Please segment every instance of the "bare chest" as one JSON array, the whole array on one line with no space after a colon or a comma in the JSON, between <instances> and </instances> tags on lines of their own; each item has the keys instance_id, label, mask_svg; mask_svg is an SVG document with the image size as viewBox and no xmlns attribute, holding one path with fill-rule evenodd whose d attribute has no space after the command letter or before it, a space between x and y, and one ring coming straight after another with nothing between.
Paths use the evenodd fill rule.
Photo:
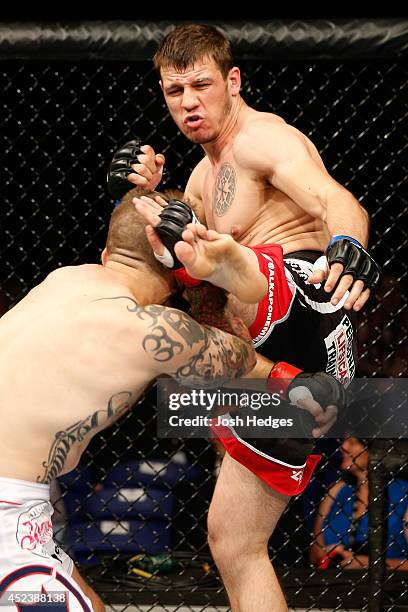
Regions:
<instances>
[{"instance_id":1,"label":"bare chest","mask_svg":"<svg viewBox=\"0 0 408 612\"><path fill-rule=\"evenodd\" d=\"M204 182L203 197L205 213L208 226L222 233L230 233L233 226L253 225L259 217L259 213L265 205L265 183L252 172L246 171L230 161L225 161L208 171Z\"/></svg>"}]
</instances>

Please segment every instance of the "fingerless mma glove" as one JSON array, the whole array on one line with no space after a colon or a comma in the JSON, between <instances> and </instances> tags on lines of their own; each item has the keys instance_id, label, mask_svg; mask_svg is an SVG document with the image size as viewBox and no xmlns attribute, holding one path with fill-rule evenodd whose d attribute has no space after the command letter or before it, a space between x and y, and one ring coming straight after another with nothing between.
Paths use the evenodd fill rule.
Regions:
<instances>
[{"instance_id":1,"label":"fingerless mma glove","mask_svg":"<svg viewBox=\"0 0 408 612\"><path fill-rule=\"evenodd\" d=\"M160 223L154 228L165 247L165 253L161 256L155 254L156 259L167 267L172 269L175 277L179 282L188 287L199 285L203 281L195 279L188 274L183 265L176 256L174 248L176 243L182 239L182 233L188 223L199 223L193 211L187 204L179 200L171 199L160 214Z\"/></svg>"},{"instance_id":2,"label":"fingerless mma glove","mask_svg":"<svg viewBox=\"0 0 408 612\"><path fill-rule=\"evenodd\" d=\"M341 383L328 373L321 371L314 373L306 373L285 362L277 362L268 375L267 385L269 389L280 394L283 392L290 403L299 406L299 400L312 398L324 409L331 405L336 405L341 419L343 419L347 402L347 397L345 389ZM316 426L316 422L312 414L306 410L300 409L298 415L305 437L309 439L313 436L313 430Z\"/></svg>"},{"instance_id":3,"label":"fingerless mma glove","mask_svg":"<svg viewBox=\"0 0 408 612\"><path fill-rule=\"evenodd\" d=\"M359 280L363 281L366 288L375 289L379 283L380 277L380 270L378 265L370 255L358 241L348 236L340 235L332 238L329 243L325 252L329 266L335 263L339 263L343 265L343 270L340 277L349 274L353 276L354 280Z\"/></svg>"},{"instance_id":4,"label":"fingerless mma glove","mask_svg":"<svg viewBox=\"0 0 408 612\"><path fill-rule=\"evenodd\" d=\"M137 155L144 153L140 150L141 142L139 139L133 139L124 144L121 148L114 153L113 157L108 169L107 176L107 188L109 192L115 200L120 200L129 191L136 186L127 180L128 175L136 171L131 168L131 164L139 163Z\"/></svg>"}]
</instances>

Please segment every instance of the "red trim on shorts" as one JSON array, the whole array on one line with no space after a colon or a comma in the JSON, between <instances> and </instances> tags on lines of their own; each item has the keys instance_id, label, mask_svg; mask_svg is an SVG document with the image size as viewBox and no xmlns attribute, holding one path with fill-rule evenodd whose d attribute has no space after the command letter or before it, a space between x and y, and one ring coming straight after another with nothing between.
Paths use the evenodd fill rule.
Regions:
<instances>
[{"instance_id":1,"label":"red trim on shorts","mask_svg":"<svg viewBox=\"0 0 408 612\"><path fill-rule=\"evenodd\" d=\"M284 465L272 457L268 458L260 454L253 448L249 447L237 438L232 430L227 427L211 425L211 428L230 456L252 472L273 489L284 495L291 496L297 495L304 491L310 480L314 470L321 457L320 455L309 455L304 466L300 467Z\"/></svg>"},{"instance_id":2,"label":"red trim on shorts","mask_svg":"<svg viewBox=\"0 0 408 612\"><path fill-rule=\"evenodd\" d=\"M0 500L0 503L5 503L7 504L21 506L22 504L23 503L16 502L5 500Z\"/></svg>"},{"instance_id":3,"label":"red trim on shorts","mask_svg":"<svg viewBox=\"0 0 408 612\"><path fill-rule=\"evenodd\" d=\"M291 304L293 296L293 292L288 284L285 272L282 246L277 244L267 244L252 246L245 245L255 253L257 257L260 271L264 274L268 282L268 290L266 294L258 304L257 314L255 320L249 328L250 333L252 338L257 342L267 333L273 323L278 321L285 317Z\"/></svg>"}]
</instances>

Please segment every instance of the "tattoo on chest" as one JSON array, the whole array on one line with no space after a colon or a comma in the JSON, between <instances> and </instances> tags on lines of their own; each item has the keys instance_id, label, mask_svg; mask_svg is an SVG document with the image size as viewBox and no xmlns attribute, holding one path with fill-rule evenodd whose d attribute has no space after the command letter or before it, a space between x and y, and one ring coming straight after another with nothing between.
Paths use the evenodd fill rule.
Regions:
<instances>
[{"instance_id":1,"label":"tattoo on chest","mask_svg":"<svg viewBox=\"0 0 408 612\"><path fill-rule=\"evenodd\" d=\"M216 215L220 217L226 214L233 202L236 191L237 178L234 167L229 163L224 163L221 167L216 178L213 191L213 209Z\"/></svg>"},{"instance_id":2,"label":"tattoo on chest","mask_svg":"<svg viewBox=\"0 0 408 612\"><path fill-rule=\"evenodd\" d=\"M61 471L64 465L70 450L75 443L81 443L89 433L110 419L117 418L132 406L131 400L132 394L130 391L122 391L112 396L109 400L106 408L97 411L90 415L85 419L75 423L65 430L59 432L55 435L55 439L51 447L47 461L43 462L44 473L36 478L38 483L49 484Z\"/></svg>"}]
</instances>

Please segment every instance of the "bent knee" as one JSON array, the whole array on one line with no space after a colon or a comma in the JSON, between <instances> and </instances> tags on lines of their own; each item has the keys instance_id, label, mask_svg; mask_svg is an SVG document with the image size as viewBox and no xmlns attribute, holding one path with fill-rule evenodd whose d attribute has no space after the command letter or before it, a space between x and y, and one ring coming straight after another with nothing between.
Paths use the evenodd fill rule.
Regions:
<instances>
[{"instance_id":1,"label":"bent knee","mask_svg":"<svg viewBox=\"0 0 408 612\"><path fill-rule=\"evenodd\" d=\"M246 556L256 554L267 551L268 540L271 534L260 534L249 529L246 533L240 533L230 528L223 529L223 525L220 525L209 522L208 535L208 544L214 558L217 562L222 561L230 563L234 562L238 559L242 559Z\"/></svg>"}]
</instances>

